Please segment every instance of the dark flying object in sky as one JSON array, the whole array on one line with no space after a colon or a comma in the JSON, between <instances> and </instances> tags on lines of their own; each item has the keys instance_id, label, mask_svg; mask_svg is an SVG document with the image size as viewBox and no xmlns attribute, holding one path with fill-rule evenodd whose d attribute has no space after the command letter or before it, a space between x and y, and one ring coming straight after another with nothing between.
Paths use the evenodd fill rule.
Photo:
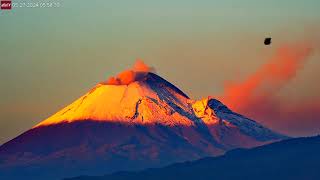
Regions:
<instances>
[{"instance_id":1,"label":"dark flying object in sky","mask_svg":"<svg viewBox=\"0 0 320 180\"><path fill-rule=\"evenodd\" d=\"M267 37L266 39L265 37L264 44L266 45L270 45L271 44L271 40L272 38L271 37Z\"/></svg>"}]
</instances>

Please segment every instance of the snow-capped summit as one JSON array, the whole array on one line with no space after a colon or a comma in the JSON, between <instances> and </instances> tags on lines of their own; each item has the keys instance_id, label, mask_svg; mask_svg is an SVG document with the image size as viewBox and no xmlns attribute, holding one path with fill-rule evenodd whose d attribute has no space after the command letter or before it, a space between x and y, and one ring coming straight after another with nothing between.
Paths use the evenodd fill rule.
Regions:
<instances>
[{"instance_id":1,"label":"snow-capped summit","mask_svg":"<svg viewBox=\"0 0 320 180\"><path fill-rule=\"evenodd\" d=\"M193 119L188 118L192 113L187 102L189 97L173 85L160 77L153 73L149 72L150 73L144 73L142 77L137 80L124 85L122 84L117 85L111 84L100 83L94 88L71 104L47 119L35 126L36 127L61 123L88 120L111 122L116 122L132 124L149 124L176 125L182 125L189 126L193 125Z\"/></svg>"}]
</instances>

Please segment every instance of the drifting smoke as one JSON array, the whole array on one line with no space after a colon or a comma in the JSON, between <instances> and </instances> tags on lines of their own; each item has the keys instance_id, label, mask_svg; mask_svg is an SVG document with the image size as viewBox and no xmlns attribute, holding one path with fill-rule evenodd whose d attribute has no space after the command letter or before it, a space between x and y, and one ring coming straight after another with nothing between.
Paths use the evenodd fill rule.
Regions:
<instances>
[{"instance_id":1,"label":"drifting smoke","mask_svg":"<svg viewBox=\"0 0 320 180\"><path fill-rule=\"evenodd\" d=\"M275 56L269 63L264 65L244 81L236 84L226 84L223 96L221 97L222 101L235 110L259 121L275 129L285 133L302 135L306 132L314 132L314 133L320 129L320 121L314 118L320 115L314 115L320 112L320 104L318 100L313 100L313 103L309 102L292 102L288 100L284 100L277 97L277 93L291 80L296 76L298 71L302 69L309 56L312 54L312 48L304 44L303 45L287 46L279 48Z\"/></svg>"},{"instance_id":2,"label":"drifting smoke","mask_svg":"<svg viewBox=\"0 0 320 180\"><path fill-rule=\"evenodd\" d=\"M243 106L251 106L266 100L272 96L288 83L292 79L296 76L298 70L302 68L308 57L311 53L311 48L302 46L286 46L278 49L278 50L274 58L267 64L263 66L255 73L250 76L244 81L240 83L234 84L227 84L225 88L225 92L223 98L225 102L229 104L232 108L239 109L243 108Z\"/></svg>"},{"instance_id":3,"label":"drifting smoke","mask_svg":"<svg viewBox=\"0 0 320 180\"><path fill-rule=\"evenodd\" d=\"M116 76L115 77L111 77L107 80L106 84L111 85L127 85L135 81L138 81L145 77L145 75L149 72L155 72L155 69L152 67L150 67L143 62L144 61L137 59L132 69L126 70L120 73Z\"/></svg>"}]
</instances>

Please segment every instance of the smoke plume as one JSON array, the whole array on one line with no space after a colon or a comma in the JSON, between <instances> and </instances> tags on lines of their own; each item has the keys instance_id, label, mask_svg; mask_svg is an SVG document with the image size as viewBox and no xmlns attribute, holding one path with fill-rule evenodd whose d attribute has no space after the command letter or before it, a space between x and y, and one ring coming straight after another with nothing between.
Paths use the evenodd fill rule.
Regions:
<instances>
[{"instance_id":1,"label":"smoke plume","mask_svg":"<svg viewBox=\"0 0 320 180\"><path fill-rule=\"evenodd\" d=\"M320 105L319 101L313 100L313 103L309 100L302 102L291 102L290 100L282 99L278 96L279 91L291 81L303 67L313 51L309 45L303 44L287 46L279 48L274 57L268 63L264 65L242 82L232 83L226 84L224 93L221 98L223 102L236 111L246 115L261 122L266 125L282 132L292 134L303 134L307 129L308 133L312 131L316 132L320 127L320 120L314 118L319 116L320 109Z\"/></svg>"},{"instance_id":2,"label":"smoke plume","mask_svg":"<svg viewBox=\"0 0 320 180\"><path fill-rule=\"evenodd\" d=\"M138 58L132 68L124 71L120 73L116 76L115 77L111 77L107 80L106 84L111 85L127 85L135 81L137 81L143 78L149 72L155 72L155 69L152 67L150 67L143 62L143 61L139 59Z\"/></svg>"}]
</instances>

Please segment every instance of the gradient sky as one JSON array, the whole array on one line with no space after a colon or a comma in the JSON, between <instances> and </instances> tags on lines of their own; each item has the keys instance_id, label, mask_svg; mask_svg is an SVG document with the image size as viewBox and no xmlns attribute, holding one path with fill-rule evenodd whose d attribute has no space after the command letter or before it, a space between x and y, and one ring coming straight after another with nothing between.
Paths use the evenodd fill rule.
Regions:
<instances>
[{"instance_id":1,"label":"gradient sky","mask_svg":"<svg viewBox=\"0 0 320 180\"><path fill-rule=\"evenodd\" d=\"M320 90L319 78L320 74L319 50L320 15L319 10L320 0L266 0L198 0L163 0L159 1L143 0L138 1L126 0L92 0L88 1L80 0L53 0L50 2L61 2L61 8L17 8L10 11L0 10L0 78L1 82L0 95L0 144L15 137L49 116L82 95L97 83L131 66L138 57L148 64L156 68L157 73L179 87L193 98L198 98L222 93L224 81L244 78L272 57L276 49L284 43L289 43L298 41L313 41L316 45L316 52L294 80L283 90L281 94L294 100L318 98ZM263 41L266 36L272 36L274 43L270 46L264 46ZM33 0L13 0L13 2L40 2Z\"/></svg>"}]
</instances>

